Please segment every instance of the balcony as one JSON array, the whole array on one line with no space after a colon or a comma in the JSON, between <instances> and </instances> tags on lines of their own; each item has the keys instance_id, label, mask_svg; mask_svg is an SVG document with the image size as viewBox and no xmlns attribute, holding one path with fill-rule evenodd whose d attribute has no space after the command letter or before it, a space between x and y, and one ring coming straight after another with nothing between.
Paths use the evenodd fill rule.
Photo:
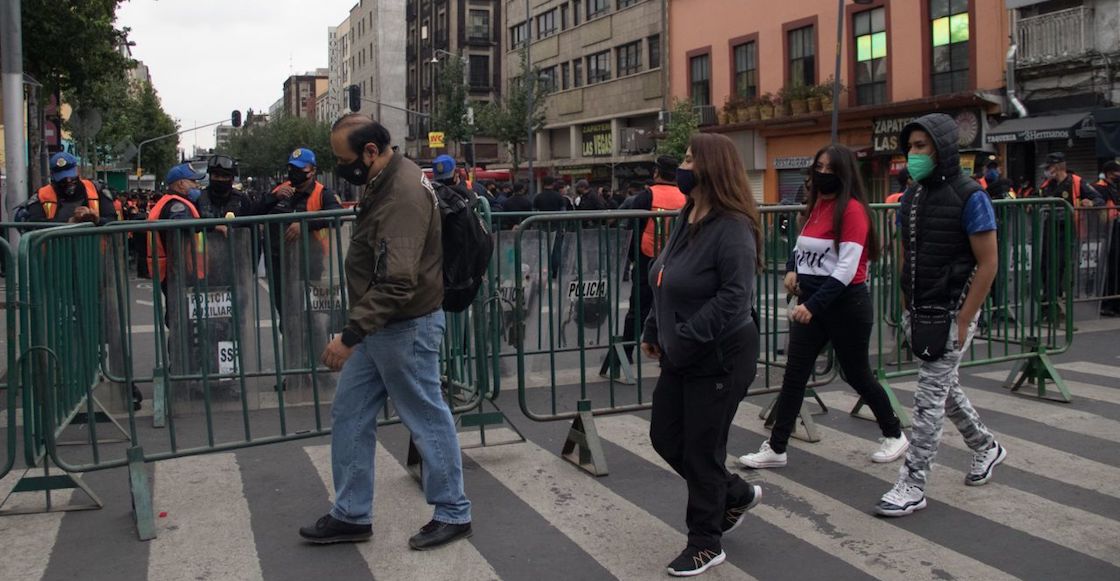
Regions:
<instances>
[{"instance_id":1,"label":"balcony","mask_svg":"<svg viewBox=\"0 0 1120 581\"><path fill-rule=\"evenodd\" d=\"M1018 66L1023 67L1036 66L1081 57L1093 49L1093 33L1092 8L1077 7L1018 20L1016 32L1019 49L1018 58Z\"/></svg>"},{"instance_id":2,"label":"balcony","mask_svg":"<svg viewBox=\"0 0 1120 581\"><path fill-rule=\"evenodd\" d=\"M699 126L701 127L715 125L718 123L718 119L716 107L712 105L695 106L694 109L699 119Z\"/></svg>"},{"instance_id":3,"label":"balcony","mask_svg":"<svg viewBox=\"0 0 1120 581\"><path fill-rule=\"evenodd\" d=\"M467 33L467 42L473 45L487 45L492 44L489 27L485 26L469 26Z\"/></svg>"}]
</instances>

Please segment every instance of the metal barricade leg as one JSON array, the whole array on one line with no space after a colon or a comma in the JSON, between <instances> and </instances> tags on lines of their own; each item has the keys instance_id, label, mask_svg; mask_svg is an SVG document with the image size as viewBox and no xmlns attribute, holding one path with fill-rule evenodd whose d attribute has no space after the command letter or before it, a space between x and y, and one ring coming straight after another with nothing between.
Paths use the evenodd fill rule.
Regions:
<instances>
[{"instance_id":1,"label":"metal barricade leg","mask_svg":"<svg viewBox=\"0 0 1120 581\"><path fill-rule=\"evenodd\" d=\"M137 534L140 540L145 541L156 538L156 531L152 487L149 475L144 460L143 448L139 446L129 447L127 454L131 501Z\"/></svg>"},{"instance_id":2,"label":"metal barricade leg","mask_svg":"<svg viewBox=\"0 0 1120 581\"><path fill-rule=\"evenodd\" d=\"M590 400L580 400L577 405L577 416L574 420L562 449L561 456L578 467L595 476L605 476L609 473L601 441L596 428Z\"/></svg>"},{"instance_id":3,"label":"metal barricade leg","mask_svg":"<svg viewBox=\"0 0 1120 581\"><path fill-rule=\"evenodd\" d=\"M1038 398L1065 403L1072 403L1072 394L1050 359L1046 349L1035 336L1026 339L1025 348L1035 352L1034 357L1021 361L1013 368L1004 384L1004 388L1009 388L1012 393L1017 392L1028 382L1036 386ZM1051 380L1059 393L1055 396L1049 395L1046 385L1047 380Z\"/></svg>"}]
</instances>

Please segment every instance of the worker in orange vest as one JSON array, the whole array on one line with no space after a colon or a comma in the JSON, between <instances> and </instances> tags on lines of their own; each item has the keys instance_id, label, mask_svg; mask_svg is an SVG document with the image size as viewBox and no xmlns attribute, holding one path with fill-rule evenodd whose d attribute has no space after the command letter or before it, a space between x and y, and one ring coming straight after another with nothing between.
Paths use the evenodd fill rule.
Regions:
<instances>
[{"instance_id":1,"label":"worker in orange vest","mask_svg":"<svg viewBox=\"0 0 1120 581\"><path fill-rule=\"evenodd\" d=\"M167 192L158 198L148 216L147 221L190 219L198 219L200 216L194 202L200 194L197 182L206 176L196 171L186 162L172 167L165 179ZM150 232L147 248L150 254L155 247L155 256L149 256L150 272L162 282L167 280L167 250L165 246L168 242L169 232ZM195 277L201 279L206 275L204 261L197 254L197 245L191 243L192 250L186 264ZM190 233L192 240L196 234ZM165 293L167 287L162 287Z\"/></svg>"},{"instance_id":2,"label":"worker in orange vest","mask_svg":"<svg viewBox=\"0 0 1120 581\"><path fill-rule=\"evenodd\" d=\"M1068 171L1065 156L1062 152L1054 152L1049 154L1043 167L1046 180L1038 187L1043 197L1059 198L1070 203L1075 209L1081 207L1104 206L1104 199L1089 183L1078 175ZM1064 211L1049 212L1048 219L1056 222L1053 228L1045 228L1043 234L1042 265L1042 276L1045 285L1056 283L1059 289L1066 289L1066 262L1068 256L1079 256L1080 242L1077 216L1074 217L1073 249L1059 249L1055 256L1051 249L1050 235L1056 235L1059 242L1065 239L1068 222ZM1063 304L1059 301L1056 316L1060 323L1065 318ZM1064 291L1060 291L1060 295L1064 296Z\"/></svg>"},{"instance_id":3,"label":"worker in orange vest","mask_svg":"<svg viewBox=\"0 0 1120 581\"><path fill-rule=\"evenodd\" d=\"M45 222L58 223L91 222L97 224L103 224L117 220L113 200L107 195L99 190L94 182L79 177L77 158L68 153L61 152L52 155L50 159L51 181L28 200L16 208L14 218L16 222Z\"/></svg>"},{"instance_id":4,"label":"worker in orange vest","mask_svg":"<svg viewBox=\"0 0 1120 581\"><path fill-rule=\"evenodd\" d=\"M336 194L328 189L317 180L318 174L317 160L314 152L305 146L294 150L288 158L287 167L288 179L275 188L270 194L262 196L253 208L253 215L268 215L301 212L314 212L341 209L341 203ZM281 244L289 244L284 253L298 252L302 226L300 222L292 222L281 231L281 224L270 224L266 230L267 251L269 256L268 269L271 289L277 299L275 304L282 321L283 305L280 299L284 293L280 292L283 283L281 256ZM314 243L324 250L323 260L310 260L310 278L318 278L328 257L325 251L329 249L329 229L332 224L330 220L307 222ZM290 273L291 276L302 276L302 273Z\"/></svg>"}]
</instances>

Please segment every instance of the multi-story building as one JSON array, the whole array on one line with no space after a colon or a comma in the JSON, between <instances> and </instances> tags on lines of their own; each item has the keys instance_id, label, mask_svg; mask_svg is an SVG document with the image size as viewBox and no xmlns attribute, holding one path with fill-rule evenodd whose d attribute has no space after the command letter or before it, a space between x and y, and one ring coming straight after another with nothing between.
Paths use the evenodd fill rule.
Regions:
<instances>
[{"instance_id":1,"label":"multi-story building","mask_svg":"<svg viewBox=\"0 0 1120 581\"><path fill-rule=\"evenodd\" d=\"M283 112L288 116L313 119L317 119L317 100L319 95L327 92L328 80L328 72L325 68L299 75L293 75L286 79L283 85Z\"/></svg>"},{"instance_id":2,"label":"multi-story building","mask_svg":"<svg viewBox=\"0 0 1120 581\"><path fill-rule=\"evenodd\" d=\"M279 118L285 114L284 105L284 97L281 97L270 106L268 112L268 118L274 120Z\"/></svg>"},{"instance_id":3,"label":"multi-story building","mask_svg":"<svg viewBox=\"0 0 1120 581\"><path fill-rule=\"evenodd\" d=\"M830 85L836 62L835 46L841 50L840 78L845 88L836 97L840 107L839 141L856 150L873 199L881 200L897 188L894 177L905 162L897 145L897 133L912 117L937 110L955 116L961 126L962 165L970 173L999 150L985 140L988 130L1009 107L1005 92L1005 61L1009 43L1009 19L1003 0L871 0L867 3L846 2L842 12L844 36L837 42L837 0L799 0L791 3L760 0L670 0L669 5L670 89L675 98L691 100L701 112L705 130L725 133L736 142L757 196L769 203L793 198L804 179L804 170L817 150L830 142L831 114L822 104L820 87ZM781 91L798 110L763 120L764 111L745 106L729 107L735 117L727 119L720 113L733 95L750 104ZM802 86L815 91L805 96Z\"/></svg>"},{"instance_id":4,"label":"multi-story building","mask_svg":"<svg viewBox=\"0 0 1120 581\"><path fill-rule=\"evenodd\" d=\"M1023 109L1012 108L1013 117L988 132L987 141L1005 145L1009 154L1011 176L1034 177L1039 184L1039 166L1049 152L1060 151L1065 154L1069 168L1082 176L1095 179L1102 159L1120 157L1120 110L1113 107L1120 99L1120 81L1114 76L1114 64L1120 62L1120 3L1115 0L1007 0L1013 31L1013 76L1009 85L1010 94Z\"/></svg>"},{"instance_id":5,"label":"multi-story building","mask_svg":"<svg viewBox=\"0 0 1120 581\"><path fill-rule=\"evenodd\" d=\"M332 122L349 110L345 92L347 87L350 83L350 68L349 15L338 27L329 27L328 32L328 86L325 99L320 103L319 112L319 120L325 122Z\"/></svg>"},{"instance_id":6,"label":"multi-story building","mask_svg":"<svg viewBox=\"0 0 1120 581\"><path fill-rule=\"evenodd\" d=\"M229 145L232 137L239 129L223 124L215 127L215 151L221 153L228 152Z\"/></svg>"},{"instance_id":7,"label":"multi-story building","mask_svg":"<svg viewBox=\"0 0 1120 581\"><path fill-rule=\"evenodd\" d=\"M431 150L427 140L429 130L440 131L440 127L432 127L427 116L431 114L433 102L439 102L435 95L436 79L448 59L461 59L469 91L468 98L475 109L496 98L501 84L502 40L501 28L502 0L407 0L406 9L407 39L406 43L407 73L407 108L422 115L410 115L408 149L409 155L423 162L448 150ZM484 163L498 161L500 148L495 140L480 136L474 139L475 162Z\"/></svg>"},{"instance_id":8,"label":"multi-story building","mask_svg":"<svg viewBox=\"0 0 1120 581\"><path fill-rule=\"evenodd\" d=\"M367 115L378 121L389 130L394 146L404 147L408 123L404 78L406 69L405 46L405 0L360 0L349 12L347 37L349 56L349 83L360 86L363 99L359 113Z\"/></svg>"},{"instance_id":9,"label":"multi-story building","mask_svg":"<svg viewBox=\"0 0 1120 581\"><path fill-rule=\"evenodd\" d=\"M658 128L659 113L667 108L663 65L664 43L662 2L655 0L533 0L527 20L525 1L505 1L504 34L507 41L503 69L503 85L523 74L519 51L528 44L531 65L540 68L543 82L548 89L545 127L536 134L534 146L537 174L553 173L616 186L628 180L646 180L652 176L654 136ZM713 25L711 13L695 15L705 22L696 25L695 34L702 34ZM736 6L726 14L742 15L742 0L728 0ZM724 22L752 20L736 16Z\"/></svg>"}]
</instances>

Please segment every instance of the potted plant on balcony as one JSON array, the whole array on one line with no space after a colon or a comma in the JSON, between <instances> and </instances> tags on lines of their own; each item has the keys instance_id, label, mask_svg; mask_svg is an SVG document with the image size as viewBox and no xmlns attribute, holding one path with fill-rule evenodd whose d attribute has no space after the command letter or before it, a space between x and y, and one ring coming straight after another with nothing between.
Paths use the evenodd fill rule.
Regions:
<instances>
[{"instance_id":1,"label":"potted plant on balcony","mask_svg":"<svg viewBox=\"0 0 1120 581\"><path fill-rule=\"evenodd\" d=\"M818 112L822 111L822 84L809 87L807 102L808 112Z\"/></svg>"},{"instance_id":2,"label":"potted plant on balcony","mask_svg":"<svg viewBox=\"0 0 1120 581\"><path fill-rule=\"evenodd\" d=\"M831 110L833 106L833 100L835 96L833 93L834 77L830 76L824 83L818 86L821 99L821 104L822 110ZM846 87L841 84L840 89L841 93L845 91Z\"/></svg>"},{"instance_id":3,"label":"potted plant on balcony","mask_svg":"<svg viewBox=\"0 0 1120 581\"><path fill-rule=\"evenodd\" d=\"M804 114L808 112L808 106L807 101L809 94L809 87L806 85L796 85L788 89L786 99L789 104L790 113L795 116Z\"/></svg>"},{"instance_id":4,"label":"potted plant on balcony","mask_svg":"<svg viewBox=\"0 0 1120 581\"><path fill-rule=\"evenodd\" d=\"M774 96L770 93L764 93L758 100L759 114L760 120L769 120L773 118L775 110L774 101Z\"/></svg>"},{"instance_id":5,"label":"potted plant on balcony","mask_svg":"<svg viewBox=\"0 0 1120 581\"><path fill-rule=\"evenodd\" d=\"M746 115L745 122L752 122L760 119L760 101L757 97L748 101L745 101L744 109L741 110L741 116Z\"/></svg>"},{"instance_id":6,"label":"potted plant on balcony","mask_svg":"<svg viewBox=\"0 0 1120 581\"><path fill-rule=\"evenodd\" d=\"M733 124L745 122L747 120L744 114L744 110L746 102L739 94L731 94L727 99L724 106L724 112L727 114L728 122Z\"/></svg>"},{"instance_id":7,"label":"potted plant on balcony","mask_svg":"<svg viewBox=\"0 0 1120 581\"><path fill-rule=\"evenodd\" d=\"M790 88L784 87L778 91L773 100L774 108L774 118L780 118L789 116L790 112Z\"/></svg>"}]
</instances>

